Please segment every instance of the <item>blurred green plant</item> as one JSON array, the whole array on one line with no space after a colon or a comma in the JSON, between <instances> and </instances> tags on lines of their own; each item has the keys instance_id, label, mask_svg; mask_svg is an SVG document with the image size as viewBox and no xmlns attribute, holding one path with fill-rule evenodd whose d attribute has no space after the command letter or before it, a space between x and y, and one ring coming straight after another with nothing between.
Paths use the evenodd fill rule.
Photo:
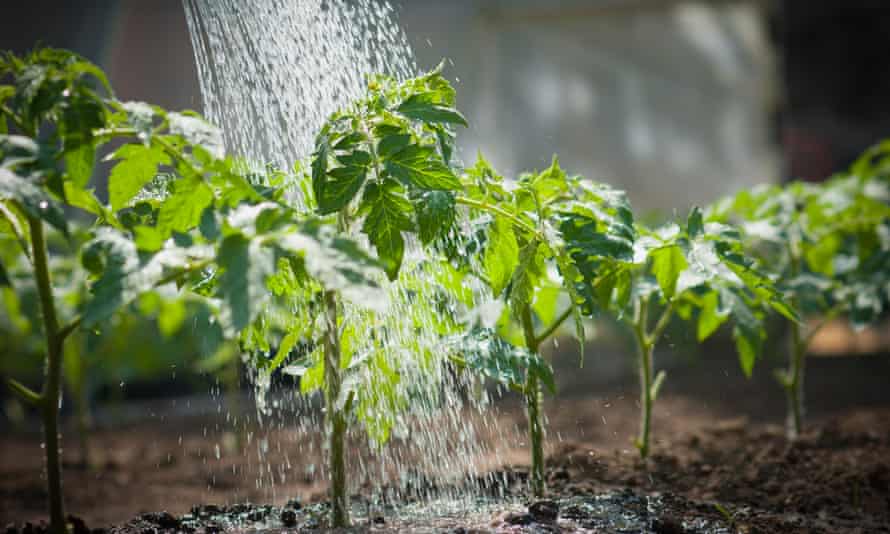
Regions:
<instances>
[{"instance_id":1,"label":"blurred green plant","mask_svg":"<svg viewBox=\"0 0 890 534\"><path fill-rule=\"evenodd\" d=\"M118 310L149 293L165 298L183 291L206 302L214 312L214 322L226 337L237 338L251 324L270 295L266 283L280 265L324 279L330 288L341 290L378 285L368 274L377 263L346 238L333 239L321 221L306 218L282 202L283 191L275 176L260 183L238 172L239 164L223 157L220 133L192 112L175 113L148 104L116 101L102 71L74 53L42 48L22 58L6 53L0 64L0 184L0 235L4 236L0 264L0 284L19 294L15 282L31 273L38 297L46 364L44 383L40 393L13 379L8 383L17 396L41 409L44 430L51 533L66 532L60 467L58 420L64 351L71 336L79 330L102 329ZM88 296L72 318L60 315L62 297L53 281L53 262L79 257L81 273L72 277L88 280ZM113 140L125 141L108 156L114 163L108 179L109 203L103 203L88 186L99 148ZM47 233L58 233L68 246L59 249L47 248ZM22 323L21 317L10 317L9 323Z\"/></svg>"},{"instance_id":2,"label":"blurred green plant","mask_svg":"<svg viewBox=\"0 0 890 534\"><path fill-rule=\"evenodd\" d=\"M787 369L776 371L776 376L787 395L787 437L795 440L802 430L804 411L803 390L806 354L811 341L823 325L839 316L847 316L857 330L874 323L890 310L890 162L890 141L884 141L864 153L847 172L833 177L823 184L796 182L783 186L764 186L740 192L717 202L707 210L707 220L734 222L741 228L745 253L756 258L769 268L769 273L790 303L812 322L789 320L790 338Z\"/></svg>"}]
</instances>

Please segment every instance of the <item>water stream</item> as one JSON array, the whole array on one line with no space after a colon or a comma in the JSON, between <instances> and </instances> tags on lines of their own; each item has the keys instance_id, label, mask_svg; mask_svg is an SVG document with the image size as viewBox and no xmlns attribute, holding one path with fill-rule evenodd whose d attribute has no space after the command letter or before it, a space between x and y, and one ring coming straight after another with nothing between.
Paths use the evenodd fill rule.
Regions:
<instances>
[{"instance_id":1,"label":"water stream","mask_svg":"<svg viewBox=\"0 0 890 534\"><path fill-rule=\"evenodd\" d=\"M197 61L205 115L222 129L228 152L243 158L258 170L268 163L286 169L311 153L314 136L330 113L364 93L366 74L381 72L402 79L416 74L413 53L389 3L372 0L251 0L183 0ZM387 332L383 341L386 364L400 374L396 396L407 403L396 412L381 406L367 409L393 424L390 442L381 449L357 425L353 425L349 455L352 489L374 501L385 503L447 498L453 502L474 500L488 482L481 474L498 452L485 444L506 439L495 418L482 415L489 403L487 392L448 371L433 326L409 321L416 299L433 299L429 273L421 270L387 287L391 302L388 313L371 319L357 307L346 306L344 323ZM289 442L270 444L260 438L253 453L260 464L257 485L270 488L273 498L276 481L291 476L325 476L323 465L305 465L305 458L319 458L319 431L324 421L317 398L284 392L266 400L268 381L257 384L260 409L257 415L267 429L288 430ZM269 446L289 449L286 462L275 466L264 458ZM406 261L406 272L426 261L422 249L412 245ZM372 391L383 383L370 370L359 377L362 387Z\"/></svg>"}]
</instances>

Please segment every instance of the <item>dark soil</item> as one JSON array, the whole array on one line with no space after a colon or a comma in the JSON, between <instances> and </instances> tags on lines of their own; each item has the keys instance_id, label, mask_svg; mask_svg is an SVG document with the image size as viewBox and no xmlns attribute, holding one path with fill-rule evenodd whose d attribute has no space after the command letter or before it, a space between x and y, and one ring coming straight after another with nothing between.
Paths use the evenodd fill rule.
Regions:
<instances>
[{"instance_id":1,"label":"dark soil","mask_svg":"<svg viewBox=\"0 0 890 534\"><path fill-rule=\"evenodd\" d=\"M745 382L725 362L706 364L671 374L655 410L656 439L650 460L641 462L629 442L637 427L636 388L630 379L610 387L563 383L559 397L545 401L549 418L548 450L550 502L525 502L526 452L520 441L499 444L499 487L491 488L492 497L465 503L457 511L434 499L420 515L411 506L372 507L356 498L354 518L357 530L461 532L731 532L866 533L890 531L890 359L884 357L812 359L809 373L810 425L801 439L791 445L784 439L780 422L784 406L776 385L762 376ZM88 526L124 533L304 530L325 526L324 483L303 466L318 462L318 458L290 458L295 473L272 484L256 484L282 458L294 438L287 427L265 432L240 452L225 450L226 425L207 413L201 417L167 419L163 416L112 430L97 430L93 440L93 469L75 468L76 446L66 448L65 488L69 511L84 520L77 525L82 534ZM0 438L0 525L15 523L19 531L39 532L45 504L38 435L7 435ZM497 416L503 429L515 425L520 436L525 419L515 401L509 400L498 404ZM270 445L268 465L259 465L255 451L260 437ZM218 458L215 445L224 444Z\"/></svg>"}]
</instances>

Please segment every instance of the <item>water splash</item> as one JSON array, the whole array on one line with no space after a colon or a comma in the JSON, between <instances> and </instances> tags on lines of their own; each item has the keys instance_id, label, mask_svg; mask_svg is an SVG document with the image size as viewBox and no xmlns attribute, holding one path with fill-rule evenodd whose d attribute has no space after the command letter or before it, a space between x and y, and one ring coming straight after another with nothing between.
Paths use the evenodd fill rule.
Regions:
<instances>
[{"instance_id":1,"label":"water splash","mask_svg":"<svg viewBox=\"0 0 890 534\"><path fill-rule=\"evenodd\" d=\"M269 163L285 168L310 153L315 135L329 114L363 94L367 74L385 73L402 80L416 73L413 54L403 31L393 22L394 12L389 3L372 0L183 0L192 42L196 56L205 117L224 130L224 139L228 152L256 163Z\"/></svg>"},{"instance_id":2,"label":"water splash","mask_svg":"<svg viewBox=\"0 0 890 534\"><path fill-rule=\"evenodd\" d=\"M307 0L293 3L285 0L183 0L197 60L205 115L222 128L227 150L259 168L268 163L283 169L311 154L314 137L330 113L364 94L366 74L383 72L401 80L416 74L413 55L388 3L374 0ZM403 276L396 283L385 284L392 304L387 314L370 316L362 307L344 306L343 323L381 336L376 342L368 335L368 346L355 348L354 354L382 358L381 365L369 366L355 377L358 391L372 391L393 383L374 374L383 365L399 375L389 396L403 404L396 410L371 403L364 409L363 425L350 425L350 488L377 503L445 497L466 501L495 483L481 461L497 462L497 450L490 450L487 443L506 440L495 419L482 416L489 403L487 392L466 375L450 372L437 330L437 313L422 315L417 304L435 302L433 273L421 267L426 260L420 247L410 243ZM249 435L243 452L256 459L256 487L266 487L275 498L275 484L291 477L307 479L326 476L322 459L323 412L317 395L306 397L291 391L275 391L267 373L253 373L259 419L264 425L256 439ZM276 465L267 454L270 448L290 450ZM480 283L475 292L480 304L493 300ZM386 448L378 447L373 438L390 433ZM269 443L268 436L287 434L287 442Z\"/></svg>"}]
</instances>

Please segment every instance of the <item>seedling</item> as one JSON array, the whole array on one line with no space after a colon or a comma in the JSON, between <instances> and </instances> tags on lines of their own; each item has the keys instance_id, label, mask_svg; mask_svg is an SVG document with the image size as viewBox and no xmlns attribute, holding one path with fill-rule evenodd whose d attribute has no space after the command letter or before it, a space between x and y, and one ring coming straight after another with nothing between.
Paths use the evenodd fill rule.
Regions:
<instances>
[{"instance_id":1,"label":"seedling","mask_svg":"<svg viewBox=\"0 0 890 534\"><path fill-rule=\"evenodd\" d=\"M785 186L768 186L740 192L715 204L709 211L708 219L737 222L743 232L744 251L769 268L769 272L792 305L813 321L804 322L789 320L790 339L787 370L777 370L776 377L786 393L787 405L786 433L789 439L797 439L802 429L805 408L803 394L806 356L809 345L822 326L837 316L847 315L856 330L877 321L890 306L890 293L888 289L890 257L890 142L886 141L869 150L853 165L848 173L834 177L824 184L792 183Z\"/></svg>"},{"instance_id":2,"label":"seedling","mask_svg":"<svg viewBox=\"0 0 890 534\"><path fill-rule=\"evenodd\" d=\"M64 346L75 330L101 328L115 311L149 292L182 290L213 299L223 333L235 337L255 318L268 293L266 283L279 260L301 268L339 290L375 284L362 268L375 264L348 239L332 243L318 221L306 221L280 201L282 190L255 186L235 171L233 162L222 158L219 132L192 113L174 113L141 103L121 103L113 99L105 76L97 67L69 52L43 48L23 58L6 55L0 63L0 76L12 84L0 86L0 216L3 245L0 285L12 286L11 272L22 272L22 265L30 265L39 297L46 357L44 388L39 393L12 379L9 384L14 393L39 408L43 419L51 532L60 534L66 530L60 471L58 419ZM50 265L54 255L71 255L77 250L91 291L79 314L63 323L60 316ZM114 138L128 141L110 156L116 161L108 180L109 204L102 203L88 186L98 148ZM69 241L75 238L66 210L89 222L88 242L61 251L47 250L47 231L56 232ZM101 97L94 88L98 84L109 96Z\"/></svg>"},{"instance_id":3,"label":"seedling","mask_svg":"<svg viewBox=\"0 0 890 534\"><path fill-rule=\"evenodd\" d=\"M653 231L638 225L632 261L619 263L593 277L588 287L589 299L599 299L603 307L609 303L632 331L636 344L641 393L640 401L641 417L640 432L635 444L644 459L650 449L651 411L665 378L664 371L654 374L654 350L674 316L696 321L697 338L700 343L715 332L720 325L730 318L734 320L733 334L743 371L749 376L761 348L764 332L762 321L762 307L769 306L796 322L796 313L784 300L769 278L757 270L752 262L740 253L741 246L737 229L727 225L703 222L701 210L693 208L684 226L672 223Z\"/></svg>"},{"instance_id":4,"label":"seedling","mask_svg":"<svg viewBox=\"0 0 890 534\"><path fill-rule=\"evenodd\" d=\"M515 183L504 181L480 155L478 162L464 174L465 195L457 200L470 208L470 213L485 230L479 265L474 274L488 286L492 295L503 300L506 305L498 325L499 342L489 340L491 333L485 330L469 333L470 338L483 337L463 346L470 367L504 383L524 396L528 418L531 453L530 490L538 498L545 493L545 470L543 449L544 429L542 409L542 383L553 392L554 386L551 368L541 358L539 349L569 318L573 318L575 334L581 343L583 356L584 328L582 317L592 315L597 309L596 303L583 296L583 273L592 274L632 254L633 225L631 211L623 193L601 184L590 183L577 176L567 176L554 157L551 167L542 172L522 174ZM490 355L480 358L466 348L490 349ZM560 295L567 302L559 312Z\"/></svg>"},{"instance_id":5,"label":"seedling","mask_svg":"<svg viewBox=\"0 0 890 534\"><path fill-rule=\"evenodd\" d=\"M407 235L415 236L423 244L430 244L450 234L454 228L456 194L462 185L449 164L453 145L453 126L468 124L455 107L455 91L441 74L441 66L428 74L400 83L381 75L370 80L368 96L332 116L318 134L312 161L312 196L318 215L336 217L341 234L348 235L357 229L368 237L390 280L396 280L403 263ZM327 320L320 359L324 364L322 376L328 432L328 463L331 479L332 527L349 525L344 450L347 421L355 403L362 404L355 392L344 390L344 371L354 364L352 355L341 354L346 335L353 325L342 324L337 292L325 289L321 306ZM362 359L374 362L373 353L382 349L379 345ZM303 384L315 384L313 380L305 380Z\"/></svg>"}]
</instances>

